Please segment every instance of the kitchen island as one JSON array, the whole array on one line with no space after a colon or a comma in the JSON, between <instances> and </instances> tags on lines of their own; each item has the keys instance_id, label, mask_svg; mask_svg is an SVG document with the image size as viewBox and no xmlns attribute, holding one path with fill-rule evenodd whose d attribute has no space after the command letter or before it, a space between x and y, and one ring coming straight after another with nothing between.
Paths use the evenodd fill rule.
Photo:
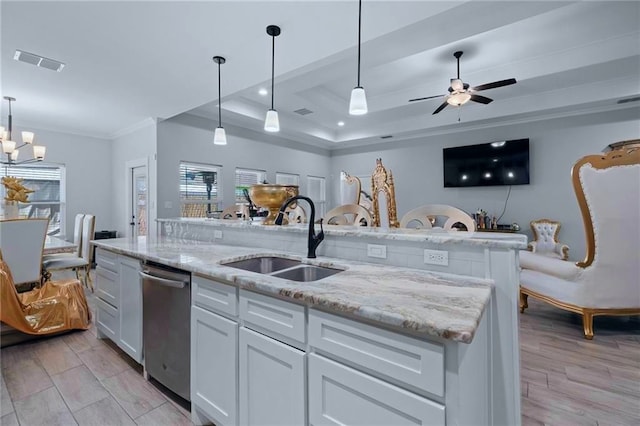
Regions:
<instances>
[{"instance_id":1,"label":"kitchen island","mask_svg":"<svg viewBox=\"0 0 640 426\"><path fill-rule=\"evenodd\" d=\"M243 247L233 230L254 234L254 241L267 241L258 234L265 233L272 244L295 246L303 228L259 227L210 221L210 232L198 232L201 240L174 235L131 241L124 239L98 241L94 244L114 254L160 263L192 272L192 386L192 414L195 422L212 420L218 424L244 424L256 421L323 424L371 421L416 424L519 424L519 383L517 375L496 372L496 362L505 365L492 323L496 297L496 281L490 277L477 277L389 264L325 256L312 260L301 257L299 252L270 247ZM342 271L317 281L303 283L234 268L224 264L253 258L274 256ZM389 261L401 240L408 259L414 243L423 246L424 233L387 233L389 240L376 233L376 242L387 242ZM524 243L516 239L477 240L466 246L513 254ZM445 240L453 239L456 249L464 249L463 235L432 234L430 244L446 246ZM264 406L258 395L267 390L283 397ZM361 238L358 230L343 230L335 238ZM330 230L327 248L344 249L352 254L359 249L332 244ZM449 249L450 265L460 267L459 258ZM517 351L507 367L518 366ZM279 372L277 381L264 371ZM506 396L516 407L504 405ZM211 234L211 241L202 241L202 236ZM477 258L467 253L470 262ZM179 222L170 222L174 230Z\"/></svg>"}]
</instances>

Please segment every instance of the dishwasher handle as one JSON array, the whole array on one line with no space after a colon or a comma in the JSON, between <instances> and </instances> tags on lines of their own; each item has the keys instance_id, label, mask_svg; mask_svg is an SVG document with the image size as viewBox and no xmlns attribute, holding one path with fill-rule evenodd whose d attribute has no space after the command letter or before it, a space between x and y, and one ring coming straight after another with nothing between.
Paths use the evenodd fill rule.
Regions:
<instances>
[{"instance_id":1,"label":"dishwasher handle","mask_svg":"<svg viewBox=\"0 0 640 426\"><path fill-rule=\"evenodd\" d=\"M181 289L185 287L186 281L171 280L148 274L146 271L139 271L139 275L144 279L147 279L152 281L155 283L166 286Z\"/></svg>"}]
</instances>

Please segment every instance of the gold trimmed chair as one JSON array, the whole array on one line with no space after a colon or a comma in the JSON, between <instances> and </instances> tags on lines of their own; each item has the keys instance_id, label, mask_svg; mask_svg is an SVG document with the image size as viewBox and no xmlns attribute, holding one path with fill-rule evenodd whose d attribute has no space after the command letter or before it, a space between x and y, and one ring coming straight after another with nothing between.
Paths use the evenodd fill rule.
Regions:
<instances>
[{"instance_id":1,"label":"gold trimmed chair","mask_svg":"<svg viewBox=\"0 0 640 426\"><path fill-rule=\"evenodd\" d=\"M409 211L402 218L400 222L400 228L432 229L438 217L442 216L447 218L441 229L452 230L454 224L461 223L466 227L467 231L472 232L476 230L476 224L472 217L463 211L453 206L433 204L419 207Z\"/></svg>"},{"instance_id":2,"label":"gold trimmed chair","mask_svg":"<svg viewBox=\"0 0 640 426\"><path fill-rule=\"evenodd\" d=\"M387 170L383 165L381 159L376 159L376 167L371 177L373 216L373 226L377 227L392 228L397 228L399 225L397 218L397 213L395 195L395 190L392 172ZM383 208L381 208L380 194L382 194Z\"/></svg>"},{"instance_id":3,"label":"gold trimmed chair","mask_svg":"<svg viewBox=\"0 0 640 426\"><path fill-rule=\"evenodd\" d=\"M49 219L10 219L0 221L0 249L4 254L5 261L11 269L13 273L13 282L17 285L30 284L35 283L39 285L42 281L42 269L41 269L44 247L49 221Z\"/></svg>"},{"instance_id":4,"label":"gold trimmed chair","mask_svg":"<svg viewBox=\"0 0 640 426\"><path fill-rule=\"evenodd\" d=\"M325 225L340 225L363 226L372 226L373 219L369 213L369 211L360 205L356 204L348 204L339 206L331 210L323 216L323 221Z\"/></svg>"},{"instance_id":5,"label":"gold trimmed chair","mask_svg":"<svg viewBox=\"0 0 640 426\"><path fill-rule=\"evenodd\" d=\"M243 209L238 204L234 204L224 209L220 215L220 219L231 220L238 220L237 212L241 211Z\"/></svg>"},{"instance_id":6,"label":"gold trimmed chair","mask_svg":"<svg viewBox=\"0 0 640 426\"><path fill-rule=\"evenodd\" d=\"M529 252L521 252L520 263L520 309L522 313L528 306L527 301L530 296L562 309L582 315L585 339L593 339L593 317L599 315L640 315L640 264L638 257L640 250L640 148L622 149L603 154L587 156L579 160L572 169L572 181L582 215L586 237L586 255L583 261L573 263L543 256L524 256Z\"/></svg>"},{"instance_id":7,"label":"gold trimmed chair","mask_svg":"<svg viewBox=\"0 0 640 426\"><path fill-rule=\"evenodd\" d=\"M306 211L300 205L296 205L296 207L289 207L284 211L287 215L287 219L289 224L303 223L307 223L307 218Z\"/></svg>"},{"instance_id":8,"label":"gold trimmed chair","mask_svg":"<svg viewBox=\"0 0 640 426\"><path fill-rule=\"evenodd\" d=\"M558 240L558 236L561 226L560 222L547 219L540 219L529 222L534 238L535 239L528 244L528 249L533 253L563 260L567 260L569 248L566 244L560 243Z\"/></svg>"},{"instance_id":9,"label":"gold trimmed chair","mask_svg":"<svg viewBox=\"0 0 640 426\"><path fill-rule=\"evenodd\" d=\"M46 276L50 277L52 272L60 270L71 269L75 271L77 279L80 279L79 270L84 270L83 284L93 292L93 283L90 275L91 259L91 241L93 237L95 228L95 215L86 214L83 219L80 256L69 256L45 260L42 264L45 271Z\"/></svg>"}]
</instances>

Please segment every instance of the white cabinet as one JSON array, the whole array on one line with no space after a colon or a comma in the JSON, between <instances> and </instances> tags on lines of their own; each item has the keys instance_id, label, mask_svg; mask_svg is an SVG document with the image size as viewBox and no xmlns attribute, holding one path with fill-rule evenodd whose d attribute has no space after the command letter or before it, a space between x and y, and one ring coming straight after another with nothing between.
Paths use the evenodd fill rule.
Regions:
<instances>
[{"instance_id":1,"label":"white cabinet","mask_svg":"<svg viewBox=\"0 0 640 426\"><path fill-rule=\"evenodd\" d=\"M238 409L237 392L238 348L238 324L219 315L200 308L192 305L191 312L191 403L195 406L218 425L238 425L237 413Z\"/></svg>"},{"instance_id":2,"label":"white cabinet","mask_svg":"<svg viewBox=\"0 0 640 426\"><path fill-rule=\"evenodd\" d=\"M141 269L139 261L135 259L124 256L119 256L118 262L119 268L120 293L119 312L120 310L119 337L118 346L126 353L139 363L143 362L142 361L142 283L138 273Z\"/></svg>"},{"instance_id":3,"label":"white cabinet","mask_svg":"<svg viewBox=\"0 0 640 426\"><path fill-rule=\"evenodd\" d=\"M204 424L211 421L218 426L238 426L238 326L237 316L238 306L238 290L235 286L193 274L192 278L191 311L191 374L190 385L192 421L195 424Z\"/></svg>"},{"instance_id":4,"label":"white cabinet","mask_svg":"<svg viewBox=\"0 0 640 426\"><path fill-rule=\"evenodd\" d=\"M305 408L306 396L306 384L305 353L299 350L261 334L243 327L239 331L239 356L240 360L239 373L239 390L240 416L239 420L241 425L307 425Z\"/></svg>"},{"instance_id":5,"label":"white cabinet","mask_svg":"<svg viewBox=\"0 0 640 426\"><path fill-rule=\"evenodd\" d=\"M138 363L142 363L142 285L138 273L141 269L139 260L126 256L117 254L101 248L96 248L96 275L97 315L96 321L99 338L109 338Z\"/></svg>"},{"instance_id":6,"label":"white cabinet","mask_svg":"<svg viewBox=\"0 0 640 426\"><path fill-rule=\"evenodd\" d=\"M445 411L444 406L369 375L315 354L309 354L308 359L309 393L309 423L315 426L328 425L445 425Z\"/></svg>"}]
</instances>

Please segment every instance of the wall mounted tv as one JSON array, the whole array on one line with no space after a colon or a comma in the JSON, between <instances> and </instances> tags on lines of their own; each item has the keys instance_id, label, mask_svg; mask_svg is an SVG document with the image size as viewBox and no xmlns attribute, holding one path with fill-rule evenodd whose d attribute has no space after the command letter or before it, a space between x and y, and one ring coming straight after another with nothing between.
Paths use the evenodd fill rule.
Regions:
<instances>
[{"instance_id":1,"label":"wall mounted tv","mask_svg":"<svg viewBox=\"0 0 640 426\"><path fill-rule=\"evenodd\" d=\"M448 148L443 148L444 178L444 187L463 187L509 185L520 185L529 184L529 139L512 140Z\"/></svg>"}]
</instances>

